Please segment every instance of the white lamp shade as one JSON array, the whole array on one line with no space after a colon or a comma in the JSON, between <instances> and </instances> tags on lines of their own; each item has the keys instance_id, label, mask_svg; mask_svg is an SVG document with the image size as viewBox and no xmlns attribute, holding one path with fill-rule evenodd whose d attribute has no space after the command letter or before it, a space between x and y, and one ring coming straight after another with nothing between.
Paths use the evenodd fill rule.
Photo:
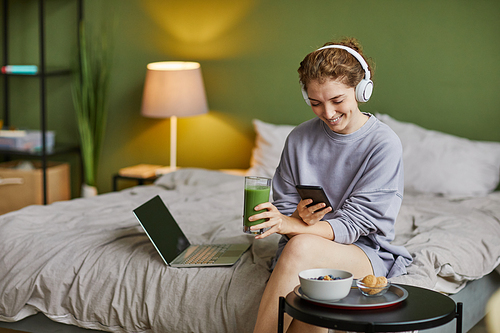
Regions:
<instances>
[{"instance_id":1,"label":"white lamp shade","mask_svg":"<svg viewBox=\"0 0 500 333\"><path fill-rule=\"evenodd\" d=\"M208 106L201 71L200 64L195 62L158 62L148 64L144 88L142 106L141 112L143 116L157 118L168 118L172 116L180 117L184 117L202 114L208 112Z\"/></svg>"}]
</instances>

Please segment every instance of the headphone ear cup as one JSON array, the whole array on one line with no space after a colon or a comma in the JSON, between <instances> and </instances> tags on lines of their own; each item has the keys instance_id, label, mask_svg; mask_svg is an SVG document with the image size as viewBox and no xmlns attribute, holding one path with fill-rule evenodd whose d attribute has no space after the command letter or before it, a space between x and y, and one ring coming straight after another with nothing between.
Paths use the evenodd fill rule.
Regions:
<instances>
[{"instance_id":1,"label":"headphone ear cup","mask_svg":"<svg viewBox=\"0 0 500 333\"><path fill-rule=\"evenodd\" d=\"M305 89L305 88L302 82L300 82L301 89L302 95L307 105L311 106L311 104L306 90Z\"/></svg>"},{"instance_id":2,"label":"headphone ear cup","mask_svg":"<svg viewBox=\"0 0 500 333\"><path fill-rule=\"evenodd\" d=\"M359 102L367 102L370 98L372 94L373 90L373 82L370 80L363 79L356 87L355 91L356 95L356 100Z\"/></svg>"}]
</instances>

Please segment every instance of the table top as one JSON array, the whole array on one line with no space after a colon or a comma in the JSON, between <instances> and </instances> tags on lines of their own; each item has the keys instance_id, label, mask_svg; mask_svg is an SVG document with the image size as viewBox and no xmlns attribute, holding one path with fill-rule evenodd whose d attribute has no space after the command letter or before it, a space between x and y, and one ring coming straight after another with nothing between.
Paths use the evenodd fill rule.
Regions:
<instances>
[{"instance_id":1,"label":"table top","mask_svg":"<svg viewBox=\"0 0 500 333\"><path fill-rule=\"evenodd\" d=\"M342 330L355 331L370 331L381 332L406 331L427 329L448 323L456 317L456 304L452 299L445 295L434 291L407 285L398 285L408 291L408 299L389 307L378 309L334 309L314 304L298 297L294 292L289 293L285 300L285 312L297 319L310 324Z\"/></svg>"}]
</instances>

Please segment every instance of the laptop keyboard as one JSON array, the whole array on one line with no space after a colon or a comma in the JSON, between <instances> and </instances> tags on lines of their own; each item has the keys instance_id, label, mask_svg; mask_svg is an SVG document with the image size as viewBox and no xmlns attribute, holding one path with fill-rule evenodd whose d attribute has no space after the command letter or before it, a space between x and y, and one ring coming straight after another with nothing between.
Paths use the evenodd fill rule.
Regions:
<instances>
[{"instance_id":1,"label":"laptop keyboard","mask_svg":"<svg viewBox=\"0 0 500 333\"><path fill-rule=\"evenodd\" d=\"M221 245L202 245L198 246L196 250L187 258L184 260L183 264L211 264L215 262L220 256L226 252L229 247L229 244L223 244Z\"/></svg>"}]
</instances>

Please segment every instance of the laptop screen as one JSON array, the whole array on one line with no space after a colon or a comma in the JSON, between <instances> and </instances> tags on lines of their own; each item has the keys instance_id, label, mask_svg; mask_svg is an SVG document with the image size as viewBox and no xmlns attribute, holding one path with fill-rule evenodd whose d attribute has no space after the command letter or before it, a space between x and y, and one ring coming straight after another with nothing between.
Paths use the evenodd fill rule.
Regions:
<instances>
[{"instance_id":1,"label":"laptop screen","mask_svg":"<svg viewBox=\"0 0 500 333\"><path fill-rule=\"evenodd\" d=\"M180 253L190 246L190 243L159 196L158 195L153 198L134 210L134 213L148 236L165 261L168 263L172 262Z\"/></svg>"}]
</instances>

